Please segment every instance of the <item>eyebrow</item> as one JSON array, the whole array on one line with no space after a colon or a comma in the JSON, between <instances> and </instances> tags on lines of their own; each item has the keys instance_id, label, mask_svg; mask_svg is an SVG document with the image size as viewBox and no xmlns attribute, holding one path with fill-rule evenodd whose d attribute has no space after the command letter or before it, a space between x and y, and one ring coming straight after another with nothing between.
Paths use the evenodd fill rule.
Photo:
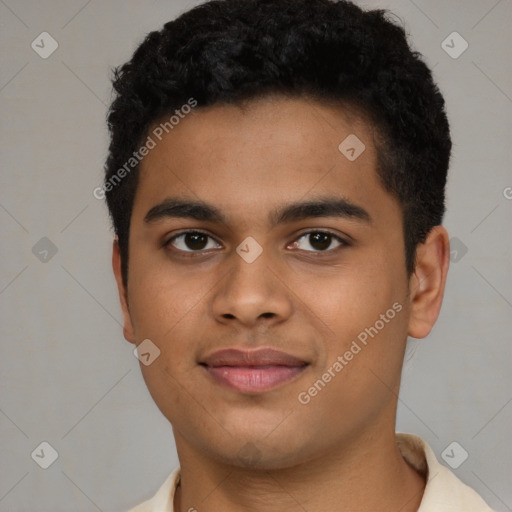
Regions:
<instances>
[{"instance_id":1,"label":"eyebrow","mask_svg":"<svg viewBox=\"0 0 512 512\"><path fill-rule=\"evenodd\" d=\"M343 198L335 197L326 197L309 201L292 203L279 208L271 212L269 216L270 224L275 225L319 217L334 217L345 218L362 221L370 224L372 220L370 214L363 208ZM206 221L227 224L226 218L217 207L199 200L191 200L174 197L169 197L149 210L144 218L144 223L150 223L167 218L188 218L200 221Z\"/></svg>"}]
</instances>

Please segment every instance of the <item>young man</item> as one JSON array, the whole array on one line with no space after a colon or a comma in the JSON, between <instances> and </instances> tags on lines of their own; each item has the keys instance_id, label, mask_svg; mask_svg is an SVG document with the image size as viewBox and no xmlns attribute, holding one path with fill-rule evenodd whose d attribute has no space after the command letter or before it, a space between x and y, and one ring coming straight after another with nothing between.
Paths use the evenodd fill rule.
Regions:
<instances>
[{"instance_id":1,"label":"young man","mask_svg":"<svg viewBox=\"0 0 512 512\"><path fill-rule=\"evenodd\" d=\"M327 0L215 0L198 6L147 37L129 62L117 70L114 85L117 95L108 118L112 137L104 187L116 234L112 258L124 316L124 337L137 346L145 381L158 407L172 424L180 464L152 499L133 510L141 511L378 511L490 511L482 499L438 462L429 446L416 436L395 433L397 400L407 336L422 338L429 334L440 310L449 262L449 238L443 226L444 190L451 146L443 99L421 57L409 49L403 29L387 20L384 11L364 11L350 2Z\"/></svg>"}]
</instances>

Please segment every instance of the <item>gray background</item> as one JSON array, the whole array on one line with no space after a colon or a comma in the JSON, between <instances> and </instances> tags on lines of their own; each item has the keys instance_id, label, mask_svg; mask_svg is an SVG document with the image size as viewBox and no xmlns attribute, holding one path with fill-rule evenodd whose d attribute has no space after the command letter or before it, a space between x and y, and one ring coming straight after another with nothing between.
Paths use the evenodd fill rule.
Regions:
<instances>
[{"instance_id":1,"label":"gray background","mask_svg":"<svg viewBox=\"0 0 512 512\"><path fill-rule=\"evenodd\" d=\"M144 385L132 345L123 340L120 309L110 265L112 235L104 205L91 192L100 184L108 140L105 125L106 107L110 100L110 68L127 60L144 35L198 2L194 1L0 0L1 46L0 68L1 150L0 226L1 230L0 317L2 356L0 360L0 511L122 511L151 496L177 463L171 429L152 401ZM409 342L399 405L398 430L419 434L430 443L438 457L452 441L457 441L470 457L454 472L499 511L512 510L512 488L510 484L512 392L510 367L512 315L510 212L512 208L511 144L512 106L511 40L512 0L432 1L390 0L360 3L368 7L389 7L403 20L415 47L425 55L447 100L454 142L446 220L455 247L442 314L429 339ZM30 456L42 441L48 441L60 455L45 471ZM455 30L470 44L467 50L456 59L447 54L440 43ZM30 46L43 30L50 33L60 46L44 60ZM58 250L54 256L48 243L46 236ZM464 453L456 446L455 460ZM460 49L460 41L448 44Z\"/></svg>"}]
</instances>

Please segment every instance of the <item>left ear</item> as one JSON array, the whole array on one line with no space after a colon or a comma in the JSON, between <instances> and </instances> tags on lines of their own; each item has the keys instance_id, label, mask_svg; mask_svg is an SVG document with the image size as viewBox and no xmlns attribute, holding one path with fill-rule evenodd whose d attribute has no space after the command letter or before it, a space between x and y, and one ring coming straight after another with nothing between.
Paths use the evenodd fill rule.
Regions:
<instances>
[{"instance_id":1,"label":"left ear","mask_svg":"<svg viewBox=\"0 0 512 512\"><path fill-rule=\"evenodd\" d=\"M128 304L128 293L122 276L121 253L117 237L117 235L113 242L112 265L114 274L118 288L120 303L123 315L123 332L125 339L131 343L135 343L135 335Z\"/></svg>"},{"instance_id":2,"label":"left ear","mask_svg":"<svg viewBox=\"0 0 512 512\"><path fill-rule=\"evenodd\" d=\"M424 338L429 334L439 315L444 293L450 258L449 236L445 228L441 226L435 226L429 233L424 243L418 245L416 251L416 258L415 269L409 281L410 301L410 315L408 331L408 335L415 338Z\"/></svg>"}]
</instances>

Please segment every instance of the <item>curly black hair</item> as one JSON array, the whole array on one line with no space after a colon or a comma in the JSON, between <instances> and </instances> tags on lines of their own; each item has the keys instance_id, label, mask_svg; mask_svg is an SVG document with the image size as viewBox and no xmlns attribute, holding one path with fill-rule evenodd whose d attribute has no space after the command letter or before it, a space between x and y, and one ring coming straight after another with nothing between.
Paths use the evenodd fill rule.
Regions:
<instances>
[{"instance_id":1,"label":"curly black hair","mask_svg":"<svg viewBox=\"0 0 512 512\"><path fill-rule=\"evenodd\" d=\"M193 98L199 108L216 104L239 103L271 94L310 98L353 107L375 126L379 134L377 174L386 190L397 198L402 207L407 271L410 275L414 271L416 246L423 241L434 226L441 224L445 209L444 192L451 149L451 139L443 98L420 54L409 47L405 31L383 10L363 10L351 2L342 0L211 0L195 7L145 37L130 61L114 70L113 86L116 94L108 115L111 142L105 168L104 193L121 250L123 280L127 283L130 221L138 179L137 164L119 180L120 172L146 138L150 127L164 116L170 115Z\"/></svg>"}]
</instances>

